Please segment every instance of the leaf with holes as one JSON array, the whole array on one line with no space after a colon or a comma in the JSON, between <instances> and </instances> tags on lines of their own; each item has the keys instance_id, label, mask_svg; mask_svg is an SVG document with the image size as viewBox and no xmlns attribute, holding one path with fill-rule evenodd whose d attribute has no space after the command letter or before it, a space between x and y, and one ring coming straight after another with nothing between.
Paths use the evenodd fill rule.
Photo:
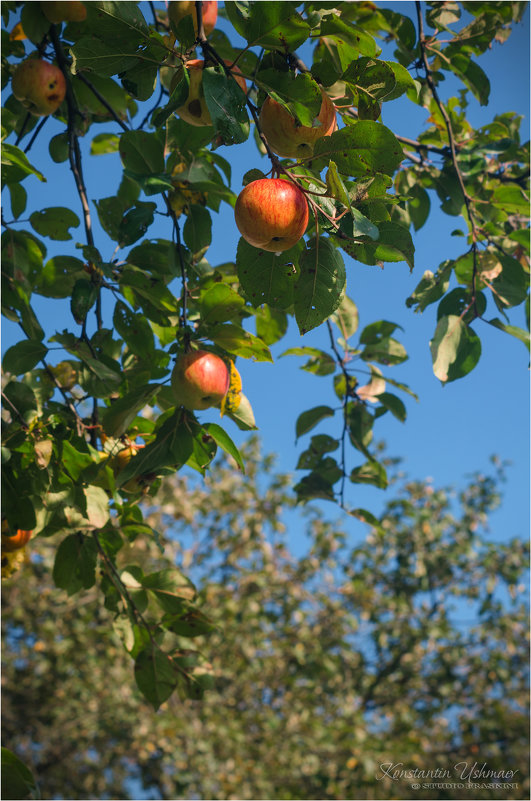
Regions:
<instances>
[{"instance_id":1,"label":"leaf with holes","mask_svg":"<svg viewBox=\"0 0 531 801\"><path fill-rule=\"evenodd\" d=\"M303 253L299 262L300 272L294 288L294 303L296 320L301 334L305 334L322 323L339 307L344 293L346 282L346 274L343 260L339 251L335 249L328 239L321 237L310 241L309 246Z\"/></svg>"}]
</instances>

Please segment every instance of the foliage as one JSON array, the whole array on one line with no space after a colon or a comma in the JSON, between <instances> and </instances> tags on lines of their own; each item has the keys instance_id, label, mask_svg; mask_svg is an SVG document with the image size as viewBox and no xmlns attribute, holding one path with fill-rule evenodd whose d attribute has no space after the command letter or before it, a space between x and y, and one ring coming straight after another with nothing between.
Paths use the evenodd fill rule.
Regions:
<instances>
[{"instance_id":1,"label":"foliage","mask_svg":"<svg viewBox=\"0 0 531 801\"><path fill-rule=\"evenodd\" d=\"M373 266L402 261L414 268L413 227L416 231L429 219L430 193L437 196L445 213L464 219L463 255L424 275L407 303L419 312L438 302L437 322L431 343L434 373L444 383L466 376L480 359L482 322L527 342L508 313L526 300L528 283L527 178L528 146L520 141L520 117L509 111L477 131L467 122L465 92L442 103L438 88L449 71L483 104L488 102L489 81L476 60L495 40L504 41L524 12L525 3L462 3L471 21L460 28L461 6L433 3L415 20L368 3L227 2L223 10L232 29L246 44L240 49L219 29L205 38L199 3L197 36L190 19L171 26L165 10L148 3L88 2L86 21L51 26L37 3L3 2L3 83L7 96L3 113L2 178L10 199L12 220L3 219L2 311L24 335L4 354L3 514L9 528L29 530L54 544L54 582L69 596L95 591L122 628L139 688L156 709L176 690L182 698L200 698L211 683L210 666L188 641L211 630L211 608L203 612L194 585L176 569L152 570L141 561L123 562L123 555L161 536L145 520L139 500L157 494L162 477L186 466L204 474L220 448L242 460L224 426L210 425L176 404L168 383L174 357L200 343L226 360L235 379L223 414L245 431L255 428L254 413L238 382L235 360L271 361L269 346L281 339L292 316L303 333L323 325L330 338L329 350L296 348L308 360L302 368L329 378L339 405L303 410L296 423L297 436L305 436L326 417L338 417L338 439L314 433L298 464L308 471L295 488L298 500L328 498L368 521L368 511L348 509L346 482L387 487L386 469L373 442L373 428L387 412L404 422L407 406L390 388L413 394L388 373L408 357L393 321L376 320L357 332L358 310L348 294L346 260ZM296 182L305 192L311 212L307 236L279 258L240 241L233 263L210 264L212 217L223 202L234 206L230 161L217 150L223 145L237 148L252 132L275 173ZM338 131L317 141L313 154L298 161L277 159L259 128L258 110L268 93L306 125L318 110L321 85L335 101L340 121ZM38 122L8 90L18 63L34 51L57 64L67 80L66 99L53 116ZM54 182L27 155L44 130L53 161L70 164L73 196L47 208L33 209L26 186L33 180ZM104 235L97 239L83 175L88 168L79 143L90 139L91 159L119 153L123 177L93 204ZM189 75L182 65L194 53L206 59L202 92L213 125L195 128L175 115L189 92ZM381 105L399 98L429 110L429 126L412 141L380 122ZM73 320L66 330L45 333L34 309L34 295L68 306ZM161 213L167 220L166 238L150 239L150 228ZM384 61L377 39L393 39L396 58ZM247 81L246 96L234 79L236 64ZM304 65L299 48L311 46L312 64ZM103 254L111 239L117 256L108 261ZM61 349L63 361L53 365L53 349ZM353 468L348 465L348 444L355 452Z\"/></svg>"},{"instance_id":2,"label":"foliage","mask_svg":"<svg viewBox=\"0 0 531 801\"><path fill-rule=\"evenodd\" d=\"M215 629L208 641L203 635L194 640L210 660L215 685L202 701L167 699L156 716L129 680L130 666L122 643L129 636L120 620L101 607L94 587L79 605L54 587L49 574L55 551L50 539L39 538L24 580L12 580L4 593L3 715L4 740L34 770L44 798L139 798L140 787L156 798L411 798L410 782L391 782L378 767L385 762L441 771L461 761L487 763L490 770L514 770L518 789L473 790L473 798L528 798L527 723L528 622L522 583L528 548L520 541L508 538L502 546L485 537L489 516L498 503L501 474L474 476L460 494L422 482L400 483L366 540L353 546L342 529L308 506L306 531L308 547L296 557L290 550L286 522L294 505L288 477L272 471L271 461L254 446L244 448L250 482L234 471L232 464L217 464L203 485L178 474L166 480L147 510L148 523L167 532L162 553L153 542L140 537L118 556L120 567L137 558L151 575L179 567L193 572L203 608L208 608ZM463 789L413 791L418 798L463 798Z\"/></svg>"}]
</instances>

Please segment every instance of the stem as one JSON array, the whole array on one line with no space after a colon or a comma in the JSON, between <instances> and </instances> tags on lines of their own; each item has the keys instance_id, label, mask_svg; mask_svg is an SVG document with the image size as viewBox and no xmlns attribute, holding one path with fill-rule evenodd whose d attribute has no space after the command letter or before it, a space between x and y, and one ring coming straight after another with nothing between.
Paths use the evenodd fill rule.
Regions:
<instances>
[{"instance_id":1,"label":"stem","mask_svg":"<svg viewBox=\"0 0 531 801\"><path fill-rule=\"evenodd\" d=\"M24 149L24 153L26 153L30 150L34 143L38 135L42 129L49 118L50 117L46 116L40 121L35 130L28 144Z\"/></svg>"},{"instance_id":2,"label":"stem","mask_svg":"<svg viewBox=\"0 0 531 801\"><path fill-rule=\"evenodd\" d=\"M181 233L177 216L171 205L167 195L163 192L163 197L167 207L169 215L172 219L181 270L182 283L183 287L182 312L180 316L179 323L180 327L184 330L184 341L185 351L189 350L189 334L187 330L187 307L188 285L187 274L182 251Z\"/></svg>"},{"instance_id":3,"label":"stem","mask_svg":"<svg viewBox=\"0 0 531 801\"><path fill-rule=\"evenodd\" d=\"M439 96L432 74L427 55L427 49L421 5L420 0L415 1L419 32L419 43L422 63L425 71L426 81L446 126L452 161L453 165L464 200L472 237L473 264L472 277L472 295L475 314L479 316L476 305L476 279L478 271L477 256L477 242L478 234L472 207L472 199L467 191L462 173L459 166L455 140L450 117Z\"/></svg>"}]
</instances>

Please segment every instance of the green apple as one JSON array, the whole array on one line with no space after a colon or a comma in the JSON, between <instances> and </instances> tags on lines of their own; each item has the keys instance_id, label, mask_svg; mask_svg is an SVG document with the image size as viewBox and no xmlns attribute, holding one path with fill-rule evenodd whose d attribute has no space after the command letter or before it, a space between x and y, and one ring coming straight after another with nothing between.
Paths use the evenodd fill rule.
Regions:
<instances>
[{"instance_id":1,"label":"green apple","mask_svg":"<svg viewBox=\"0 0 531 801\"><path fill-rule=\"evenodd\" d=\"M198 350L179 356L172 373L171 383L175 398L177 403L191 410L203 410L219 404L228 392L230 380L230 373L224 361L216 355L208 351Z\"/></svg>"},{"instance_id":2,"label":"green apple","mask_svg":"<svg viewBox=\"0 0 531 801\"><path fill-rule=\"evenodd\" d=\"M37 116L46 116L55 112L63 102L66 92L66 82L62 71L56 66L42 59L30 58L18 65L12 79L12 90L15 97L33 114Z\"/></svg>"},{"instance_id":3,"label":"green apple","mask_svg":"<svg viewBox=\"0 0 531 801\"><path fill-rule=\"evenodd\" d=\"M304 234L308 225L309 215L308 205L304 193L292 182L282 179L260 179L247 184L238 196L235 207L235 219L238 229L246 241L253 246L267 251L279 253L289 249L295 245Z\"/></svg>"}]
</instances>

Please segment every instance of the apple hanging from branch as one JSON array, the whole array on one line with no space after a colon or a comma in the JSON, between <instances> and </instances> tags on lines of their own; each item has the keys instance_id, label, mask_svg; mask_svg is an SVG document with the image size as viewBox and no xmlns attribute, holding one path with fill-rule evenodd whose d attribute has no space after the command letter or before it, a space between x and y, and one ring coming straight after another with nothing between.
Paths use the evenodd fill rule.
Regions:
<instances>
[{"instance_id":1,"label":"apple hanging from branch","mask_svg":"<svg viewBox=\"0 0 531 801\"><path fill-rule=\"evenodd\" d=\"M87 10L85 4L79 0L52 0L46 1L42 0L39 4L44 15L51 23L58 24L62 22L80 22L85 20L87 16Z\"/></svg>"},{"instance_id":2,"label":"apple hanging from branch","mask_svg":"<svg viewBox=\"0 0 531 801\"><path fill-rule=\"evenodd\" d=\"M44 60L31 57L18 66L12 78L12 90L15 97L35 116L46 116L55 112L63 102L66 92L66 82L63 74L58 67Z\"/></svg>"},{"instance_id":3,"label":"apple hanging from branch","mask_svg":"<svg viewBox=\"0 0 531 801\"><path fill-rule=\"evenodd\" d=\"M320 111L312 126L297 125L295 118L280 104L269 96L263 104L259 116L260 127L274 153L283 157L298 159L309 157L313 154L313 149L316 141L324 136L332 134L337 128L336 110L334 104L322 88L322 101Z\"/></svg>"},{"instance_id":4,"label":"apple hanging from branch","mask_svg":"<svg viewBox=\"0 0 531 801\"><path fill-rule=\"evenodd\" d=\"M253 246L267 251L279 253L292 248L305 233L309 219L308 205L304 193L295 183L279 178L255 180L244 187L237 199L235 207L235 219L238 229L246 241Z\"/></svg>"},{"instance_id":5,"label":"apple hanging from branch","mask_svg":"<svg viewBox=\"0 0 531 801\"><path fill-rule=\"evenodd\" d=\"M198 31L197 14L194 0L173 0L169 3L168 14L169 20L175 27L183 18L192 14L195 33L197 37ZM218 12L217 5L217 0L203 0L202 8L203 26L206 37L213 31L216 24Z\"/></svg>"},{"instance_id":6,"label":"apple hanging from branch","mask_svg":"<svg viewBox=\"0 0 531 801\"><path fill-rule=\"evenodd\" d=\"M229 389L230 375L228 367L220 357L208 351L198 350L179 356L172 373L171 383L176 402L190 410L203 410L221 403Z\"/></svg>"}]
</instances>

